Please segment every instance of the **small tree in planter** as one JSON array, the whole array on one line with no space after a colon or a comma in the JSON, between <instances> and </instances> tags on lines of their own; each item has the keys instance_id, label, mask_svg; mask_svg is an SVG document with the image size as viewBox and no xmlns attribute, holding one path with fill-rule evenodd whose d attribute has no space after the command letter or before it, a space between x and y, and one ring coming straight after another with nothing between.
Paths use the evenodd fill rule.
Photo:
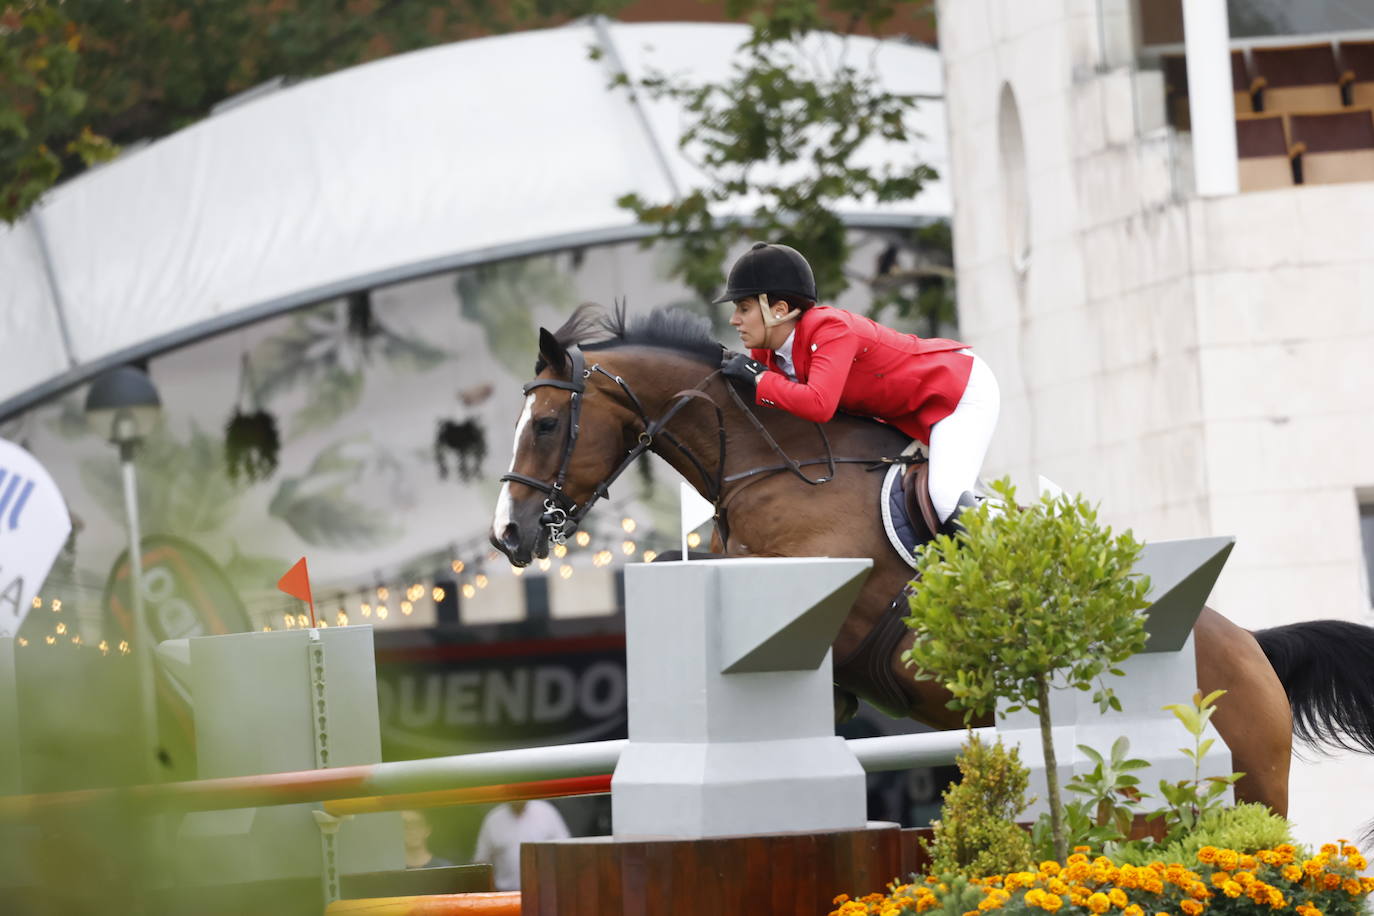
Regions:
<instances>
[{"instance_id":1,"label":"small tree in planter","mask_svg":"<svg viewBox=\"0 0 1374 916\"><path fill-rule=\"evenodd\" d=\"M995 515L988 501L959 518L966 529L952 538L941 534L918 556L918 586L911 597L908 624L916 633L915 645L903 656L919 679L940 681L953 695L949 708L965 710L965 721L990 713L1000 697L1009 700L1008 713L1024 707L1038 715L1046 767L1048 800L1055 852L1061 862L1068 856L1048 705L1051 688L1064 686L1096 691L1093 697L1103 711L1121 706L1102 678L1104 674L1123 674L1115 665L1143 649L1147 639L1140 610L1147 606L1148 580L1131 572L1142 547L1128 532L1115 536L1097 524L1096 512L1082 497L1045 497L1029 507L1018 507L1009 480L992 485L1002 505Z\"/></svg>"}]
</instances>

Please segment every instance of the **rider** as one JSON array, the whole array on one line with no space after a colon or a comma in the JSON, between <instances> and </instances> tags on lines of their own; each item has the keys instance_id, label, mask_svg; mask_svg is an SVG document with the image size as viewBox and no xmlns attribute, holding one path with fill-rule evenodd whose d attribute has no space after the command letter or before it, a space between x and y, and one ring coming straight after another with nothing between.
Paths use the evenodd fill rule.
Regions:
<instances>
[{"instance_id":1,"label":"rider","mask_svg":"<svg viewBox=\"0 0 1374 916\"><path fill-rule=\"evenodd\" d=\"M721 373L755 387L755 401L819 423L830 420L838 409L886 422L928 445L930 498L947 532L953 529L958 510L977 504L973 492L997 419L1001 397L992 370L962 342L901 333L843 309L817 305L814 275L803 255L786 245L757 242L730 269L724 294L713 303L734 302L731 321L750 355L728 351L722 357Z\"/></svg>"}]
</instances>

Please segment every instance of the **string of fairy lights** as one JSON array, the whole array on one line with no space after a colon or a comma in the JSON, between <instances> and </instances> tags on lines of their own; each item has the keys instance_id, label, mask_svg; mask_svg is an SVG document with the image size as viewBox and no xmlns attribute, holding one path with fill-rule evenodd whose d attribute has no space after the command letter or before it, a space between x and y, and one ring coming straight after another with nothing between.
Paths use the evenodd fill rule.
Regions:
<instances>
[{"instance_id":1,"label":"string of fairy lights","mask_svg":"<svg viewBox=\"0 0 1374 916\"><path fill-rule=\"evenodd\" d=\"M346 626L352 623L389 621L396 614L404 618L413 617L427 597L436 608L445 601L451 587L463 601L474 601L503 573L517 579L529 574L571 579L577 572L579 558L597 570L630 561L652 562L659 552L635 539L643 536L641 523L627 514L610 533L579 530L565 544L553 546L549 555L524 568L511 566L483 540L475 539L460 545L451 545L446 573L438 573L421 582L419 577L397 583L383 583L372 587L336 592L327 600L317 600L317 626ZM260 628L266 632L278 627L289 629L308 628L311 623L308 615L299 611L299 603L292 602L289 610L280 610ZM693 531L686 540L691 549L701 545L700 535Z\"/></svg>"},{"instance_id":2,"label":"string of fairy lights","mask_svg":"<svg viewBox=\"0 0 1374 916\"><path fill-rule=\"evenodd\" d=\"M513 567L481 538L450 546L446 572L442 561L435 562L436 572L424 577L408 577L408 581L381 582L372 587L326 591L329 597L316 599L317 626L327 627L414 617L428 599L435 610L448 599L450 588L464 601L474 601L492 585L494 577L504 574L516 579L529 575L541 575L566 580L572 579L580 565L599 569L634 561L653 562L659 551L646 544L660 540L628 513L616 524L602 531L586 528L575 533L566 544L553 546L548 557L538 559L527 568ZM63 598L37 595L32 600L32 610L25 628L29 633L15 637L17 646L43 645L93 648L103 654L129 655L133 648L127 638L88 640L70 611L64 613ZM310 616L302 611L302 603L283 597L267 606L257 601L258 630L310 628ZM47 608L53 628L40 637L34 634L33 614ZM696 549L701 543L701 536L694 531L686 537L689 548Z\"/></svg>"},{"instance_id":3,"label":"string of fairy lights","mask_svg":"<svg viewBox=\"0 0 1374 916\"><path fill-rule=\"evenodd\" d=\"M43 610L45 606L53 617L53 627L51 632L44 635L38 644L51 647L62 645L85 647L89 645L75 621L69 622L71 615L63 615L64 603L62 598L53 597L46 600L39 594L32 597L30 616L24 622L29 625L35 612ZM128 639L122 639L112 642L106 639L101 639L92 645L103 655L108 655L112 652L122 655L130 655L131 647ZM15 641L18 647L28 647L35 641L24 635L17 635ZM31 625L22 629L32 629Z\"/></svg>"}]
</instances>

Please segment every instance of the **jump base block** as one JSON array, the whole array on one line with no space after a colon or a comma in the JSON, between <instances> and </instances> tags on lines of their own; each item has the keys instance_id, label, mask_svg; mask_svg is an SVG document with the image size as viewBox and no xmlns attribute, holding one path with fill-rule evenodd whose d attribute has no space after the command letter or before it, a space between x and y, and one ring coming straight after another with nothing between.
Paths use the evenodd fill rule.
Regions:
<instances>
[{"instance_id":1,"label":"jump base block","mask_svg":"<svg viewBox=\"0 0 1374 916\"><path fill-rule=\"evenodd\" d=\"M649 837L594 837L522 845L522 916L606 916L699 916L706 913L728 916L762 913L824 913L833 908L832 900L838 893L862 894L881 889L903 873L902 829L894 823L870 822L866 828L834 831L761 834L692 839Z\"/></svg>"}]
</instances>

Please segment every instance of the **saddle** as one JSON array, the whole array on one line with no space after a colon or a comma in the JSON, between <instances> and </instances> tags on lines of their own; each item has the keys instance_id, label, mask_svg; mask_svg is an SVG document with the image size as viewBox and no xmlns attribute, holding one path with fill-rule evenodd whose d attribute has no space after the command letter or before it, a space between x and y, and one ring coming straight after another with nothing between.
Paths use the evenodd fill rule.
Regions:
<instances>
[{"instance_id":1,"label":"saddle","mask_svg":"<svg viewBox=\"0 0 1374 916\"><path fill-rule=\"evenodd\" d=\"M889 469L880 492L881 515L884 528L893 547L912 568L916 566L915 551L921 545L932 539L942 528L930 497L928 484L929 463L919 456L910 464L895 464Z\"/></svg>"}]
</instances>

